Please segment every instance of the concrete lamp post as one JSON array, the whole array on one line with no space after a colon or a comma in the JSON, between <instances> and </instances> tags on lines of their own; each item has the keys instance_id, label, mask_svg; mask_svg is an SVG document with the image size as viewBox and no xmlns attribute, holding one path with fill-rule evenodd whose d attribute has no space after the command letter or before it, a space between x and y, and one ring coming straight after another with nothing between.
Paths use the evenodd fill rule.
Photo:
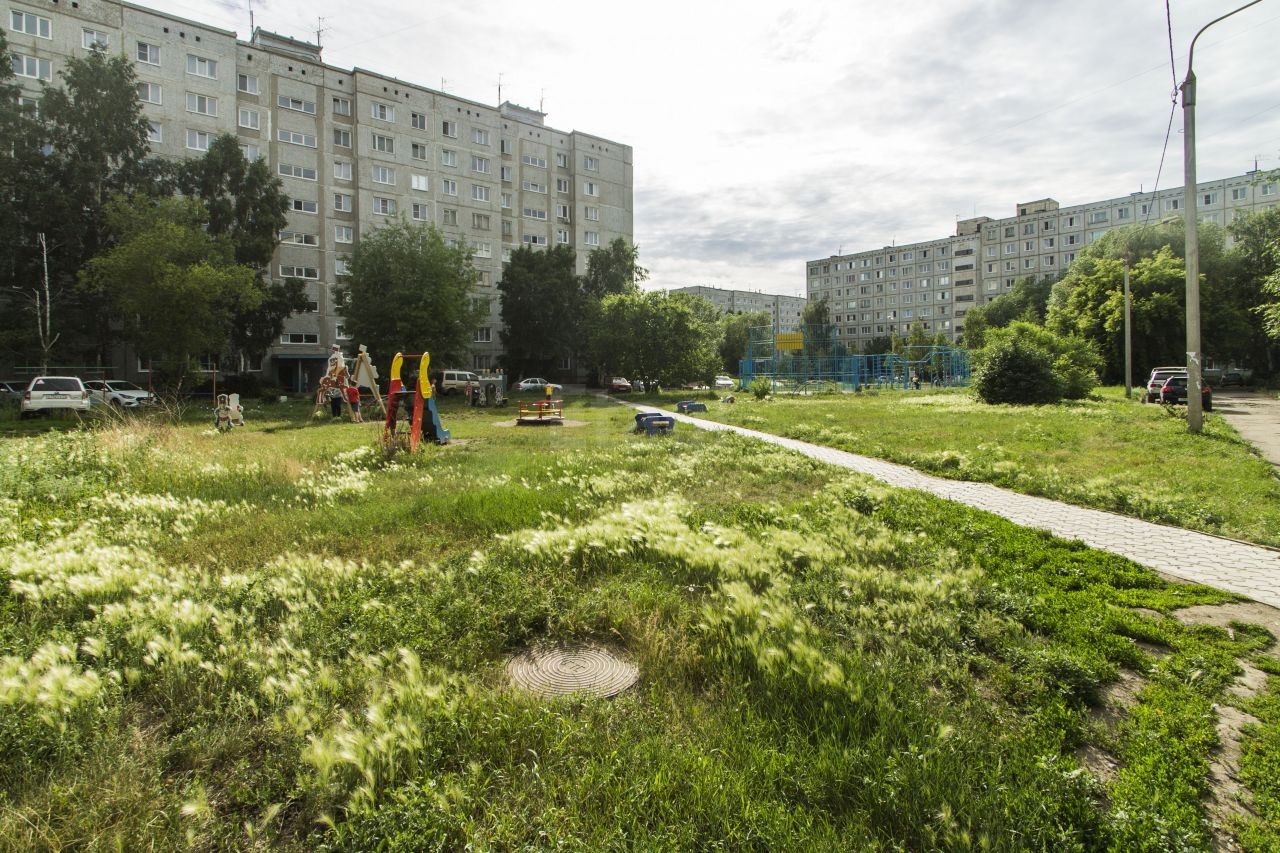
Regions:
<instances>
[{"instance_id":1,"label":"concrete lamp post","mask_svg":"<svg viewBox=\"0 0 1280 853\"><path fill-rule=\"evenodd\" d=\"M1188 57L1187 75L1180 87L1183 97L1184 119L1184 217L1186 225L1186 347L1188 378L1187 389L1187 418L1189 432L1200 433L1203 427L1200 322L1199 285L1199 252L1198 241L1195 126L1196 82L1192 64L1196 40L1211 26L1262 1L1253 1L1211 21L1200 29L1192 39Z\"/></svg>"}]
</instances>

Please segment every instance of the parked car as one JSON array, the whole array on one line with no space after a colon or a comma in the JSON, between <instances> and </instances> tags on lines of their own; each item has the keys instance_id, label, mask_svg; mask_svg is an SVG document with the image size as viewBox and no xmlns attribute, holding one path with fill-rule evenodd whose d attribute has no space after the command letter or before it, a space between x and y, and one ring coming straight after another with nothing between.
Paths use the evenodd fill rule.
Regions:
<instances>
[{"instance_id":1,"label":"parked car","mask_svg":"<svg viewBox=\"0 0 1280 853\"><path fill-rule=\"evenodd\" d=\"M136 408L142 405L148 405L154 402L154 397L150 392L130 382L119 380L93 380L83 383L88 391L91 402L121 408Z\"/></svg>"},{"instance_id":2,"label":"parked car","mask_svg":"<svg viewBox=\"0 0 1280 853\"><path fill-rule=\"evenodd\" d=\"M481 379L475 372L460 370L444 370L437 375L439 386L439 393L443 395L462 394L469 383L477 387L481 386Z\"/></svg>"},{"instance_id":3,"label":"parked car","mask_svg":"<svg viewBox=\"0 0 1280 853\"><path fill-rule=\"evenodd\" d=\"M1186 376L1186 366L1166 366L1153 368L1147 383L1145 402L1151 403L1160 401L1161 389L1167 379L1174 375Z\"/></svg>"},{"instance_id":4,"label":"parked car","mask_svg":"<svg viewBox=\"0 0 1280 853\"><path fill-rule=\"evenodd\" d=\"M24 393L21 403L21 418L29 418L41 414L47 414L54 409L67 409L76 411L87 412L91 406L88 392L79 378L63 376L44 376L33 378Z\"/></svg>"},{"instance_id":5,"label":"parked car","mask_svg":"<svg viewBox=\"0 0 1280 853\"><path fill-rule=\"evenodd\" d=\"M1184 374L1180 376L1176 375L1168 378L1163 385L1160 392L1160 403L1171 404L1185 403L1187 397L1188 383L1188 377ZM1202 407L1204 411L1212 411L1212 391L1209 385L1202 383Z\"/></svg>"},{"instance_id":6,"label":"parked car","mask_svg":"<svg viewBox=\"0 0 1280 853\"><path fill-rule=\"evenodd\" d=\"M563 392L563 386L555 383L551 383L544 379L535 377L523 379L515 385L515 390L519 392L537 391L545 393L546 386L550 386L552 393L559 393Z\"/></svg>"},{"instance_id":7,"label":"parked car","mask_svg":"<svg viewBox=\"0 0 1280 853\"><path fill-rule=\"evenodd\" d=\"M618 377L612 377L607 388L612 393L629 393L632 389L632 385L626 378Z\"/></svg>"},{"instance_id":8,"label":"parked car","mask_svg":"<svg viewBox=\"0 0 1280 853\"><path fill-rule=\"evenodd\" d=\"M717 390L731 390L736 386L736 382L732 377L725 375L717 375L714 380L713 388Z\"/></svg>"},{"instance_id":9,"label":"parked car","mask_svg":"<svg viewBox=\"0 0 1280 853\"><path fill-rule=\"evenodd\" d=\"M1220 387L1237 386L1243 386L1245 383L1245 377L1239 370L1227 370L1223 375L1219 383Z\"/></svg>"},{"instance_id":10,"label":"parked car","mask_svg":"<svg viewBox=\"0 0 1280 853\"><path fill-rule=\"evenodd\" d=\"M26 387L26 383L19 380L7 380L5 381L0 381L0 405L5 406L17 406L21 400Z\"/></svg>"}]
</instances>

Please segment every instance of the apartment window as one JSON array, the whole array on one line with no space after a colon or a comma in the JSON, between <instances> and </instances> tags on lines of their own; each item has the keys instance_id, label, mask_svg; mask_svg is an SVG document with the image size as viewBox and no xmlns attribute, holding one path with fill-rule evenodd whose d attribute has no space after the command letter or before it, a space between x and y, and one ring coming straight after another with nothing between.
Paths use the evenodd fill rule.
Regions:
<instances>
[{"instance_id":1,"label":"apartment window","mask_svg":"<svg viewBox=\"0 0 1280 853\"><path fill-rule=\"evenodd\" d=\"M1092 224L1107 222L1108 220L1108 213L1105 211L1096 211L1090 214L1089 222Z\"/></svg>"},{"instance_id":2,"label":"apartment window","mask_svg":"<svg viewBox=\"0 0 1280 853\"><path fill-rule=\"evenodd\" d=\"M570 219L570 209L568 204L556 204L556 211L557 219L561 221L568 222Z\"/></svg>"},{"instance_id":3,"label":"apartment window","mask_svg":"<svg viewBox=\"0 0 1280 853\"><path fill-rule=\"evenodd\" d=\"M373 150L390 154L394 154L394 141L393 137L372 133L371 136L371 145Z\"/></svg>"},{"instance_id":4,"label":"apartment window","mask_svg":"<svg viewBox=\"0 0 1280 853\"><path fill-rule=\"evenodd\" d=\"M109 48L109 36L105 33L88 28L82 28L82 45L85 49L89 50L97 48L105 50Z\"/></svg>"},{"instance_id":5,"label":"apartment window","mask_svg":"<svg viewBox=\"0 0 1280 853\"><path fill-rule=\"evenodd\" d=\"M291 97L286 95L279 95L277 99L277 104L279 108L302 112L311 115L316 115L316 104L313 102Z\"/></svg>"},{"instance_id":6,"label":"apartment window","mask_svg":"<svg viewBox=\"0 0 1280 853\"><path fill-rule=\"evenodd\" d=\"M162 104L162 90L159 84L147 82L138 82L136 86L138 99L143 102L155 104Z\"/></svg>"},{"instance_id":7,"label":"apartment window","mask_svg":"<svg viewBox=\"0 0 1280 853\"><path fill-rule=\"evenodd\" d=\"M599 233L595 231L586 231L584 235L584 243L588 246L599 246L600 243L599 238Z\"/></svg>"},{"instance_id":8,"label":"apartment window","mask_svg":"<svg viewBox=\"0 0 1280 853\"><path fill-rule=\"evenodd\" d=\"M344 161L334 161L333 168L333 175L335 180L352 180L353 172L352 163Z\"/></svg>"},{"instance_id":9,"label":"apartment window","mask_svg":"<svg viewBox=\"0 0 1280 853\"><path fill-rule=\"evenodd\" d=\"M558 193L566 193L570 192L570 184L568 179L564 178L556 178L556 188Z\"/></svg>"},{"instance_id":10,"label":"apartment window","mask_svg":"<svg viewBox=\"0 0 1280 853\"><path fill-rule=\"evenodd\" d=\"M1201 202L1202 206L1208 206L1217 203L1217 193L1206 193L1201 195Z\"/></svg>"},{"instance_id":11,"label":"apartment window","mask_svg":"<svg viewBox=\"0 0 1280 853\"><path fill-rule=\"evenodd\" d=\"M599 208L592 206L586 206L584 211L585 218L589 221L599 221Z\"/></svg>"},{"instance_id":12,"label":"apartment window","mask_svg":"<svg viewBox=\"0 0 1280 853\"><path fill-rule=\"evenodd\" d=\"M441 149L441 165L445 167L457 167L457 158L456 151L447 149Z\"/></svg>"},{"instance_id":13,"label":"apartment window","mask_svg":"<svg viewBox=\"0 0 1280 853\"><path fill-rule=\"evenodd\" d=\"M341 212L351 212L353 208L352 195L343 193L335 193L333 197L334 199L334 210Z\"/></svg>"},{"instance_id":14,"label":"apartment window","mask_svg":"<svg viewBox=\"0 0 1280 853\"><path fill-rule=\"evenodd\" d=\"M277 138L281 142L303 146L312 148L316 148L316 138L313 134L309 134L281 129L279 129Z\"/></svg>"},{"instance_id":15,"label":"apartment window","mask_svg":"<svg viewBox=\"0 0 1280 853\"><path fill-rule=\"evenodd\" d=\"M491 331L490 327L477 328L474 335L473 342L491 342Z\"/></svg>"},{"instance_id":16,"label":"apartment window","mask_svg":"<svg viewBox=\"0 0 1280 853\"><path fill-rule=\"evenodd\" d=\"M51 39L51 23L50 19L28 13L17 11L11 11L11 30L20 32L46 39Z\"/></svg>"},{"instance_id":17,"label":"apartment window","mask_svg":"<svg viewBox=\"0 0 1280 853\"><path fill-rule=\"evenodd\" d=\"M281 344L318 344L318 334L312 333L285 333L281 335Z\"/></svg>"},{"instance_id":18,"label":"apartment window","mask_svg":"<svg viewBox=\"0 0 1280 853\"><path fill-rule=\"evenodd\" d=\"M1024 241L1024 251L1029 252L1034 251L1035 247L1035 241Z\"/></svg>"},{"instance_id":19,"label":"apartment window","mask_svg":"<svg viewBox=\"0 0 1280 853\"><path fill-rule=\"evenodd\" d=\"M394 185L396 182L394 169L384 166L374 165L371 173L373 182L377 183Z\"/></svg>"},{"instance_id":20,"label":"apartment window","mask_svg":"<svg viewBox=\"0 0 1280 853\"><path fill-rule=\"evenodd\" d=\"M1276 184L1264 184L1261 188L1260 195L1266 197L1272 196L1276 194L1277 190Z\"/></svg>"},{"instance_id":21,"label":"apartment window","mask_svg":"<svg viewBox=\"0 0 1280 853\"><path fill-rule=\"evenodd\" d=\"M531 208L527 207L523 209L523 217L538 220L547 220L547 213L544 209Z\"/></svg>"},{"instance_id":22,"label":"apartment window","mask_svg":"<svg viewBox=\"0 0 1280 853\"><path fill-rule=\"evenodd\" d=\"M490 171L490 159L473 155L471 157L471 170L474 172L488 174Z\"/></svg>"},{"instance_id":23,"label":"apartment window","mask_svg":"<svg viewBox=\"0 0 1280 853\"><path fill-rule=\"evenodd\" d=\"M589 171L599 171L599 159L592 156L584 156L584 168Z\"/></svg>"},{"instance_id":24,"label":"apartment window","mask_svg":"<svg viewBox=\"0 0 1280 853\"><path fill-rule=\"evenodd\" d=\"M442 120L442 135L451 138L457 138L458 134L458 126L456 122L448 120Z\"/></svg>"},{"instance_id":25,"label":"apartment window","mask_svg":"<svg viewBox=\"0 0 1280 853\"><path fill-rule=\"evenodd\" d=\"M1076 224L1076 216L1067 217L1066 222L1067 227L1074 227Z\"/></svg>"},{"instance_id":26,"label":"apartment window","mask_svg":"<svg viewBox=\"0 0 1280 853\"><path fill-rule=\"evenodd\" d=\"M555 157L557 167L564 168L568 168L569 164L568 153L558 152Z\"/></svg>"},{"instance_id":27,"label":"apartment window","mask_svg":"<svg viewBox=\"0 0 1280 853\"><path fill-rule=\"evenodd\" d=\"M333 143L336 147L352 148L351 135L351 131L335 128L333 131Z\"/></svg>"},{"instance_id":28,"label":"apartment window","mask_svg":"<svg viewBox=\"0 0 1280 853\"><path fill-rule=\"evenodd\" d=\"M137 44L136 57L138 61L149 64L160 66L160 50L159 46L140 41Z\"/></svg>"},{"instance_id":29,"label":"apartment window","mask_svg":"<svg viewBox=\"0 0 1280 853\"><path fill-rule=\"evenodd\" d=\"M239 116L238 123L240 127L257 130L260 126L260 118L258 110L245 109L243 108L238 111Z\"/></svg>"},{"instance_id":30,"label":"apartment window","mask_svg":"<svg viewBox=\"0 0 1280 853\"><path fill-rule=\"evenodd\" d=\"M336 225L334 229L334 239L336 243L353 243L353 227L345 225Z\"/></svg>"},{"instance_id":31,"label":"apartment window","mask_svg":"<svg viewBox=\"0 0 1280 853\"><path fill-rule=\"evenodd\" d=\"M472 128L472 139L473 143L486 146L490 145L490 135L488 130L476 128Z\"/></svg>"},{"instance_id":32,"label":"apartment window","mask_svg":"<svg viewBox=\"0 0 1280 853\"><path fill-rule=\"evenodd\" d=\"M238 91L248 94L259 95L259 80L256 76L244 74L237 74L237 87Z\"/></svg>"},{"instance_id":33,"label":"apartment window","mask_svg":"<svg viewBox=\"0 0 1280 853\"><path fill-rule=\"evenodd\" d=\"M568 244L570 241L569 231L565 229L557 229L556 234L557 244Z\"/></svg>"},{"instance_id":34,"label":"apartment window","mask_svg":"<svg viewBox=\"0 0 1280 853\"><path fill-rule=\"evenodd\" d=\"M187 93L186 98L186 108L187 112L194 113L216 117L218 113L218 103L217 98L191 93Z\"/></svg>"},{"instance_id":35,"label":"apartment window","mask_svg":"<svg viewBox=\"0 0 1280 853\"><path fill-rule=\"evenodd\" d=\"M472 196L473 200L483 202L490 202L490 187L478 185L472 185Z\"/></svg>"},{"instance_id":36,"label":"apartment window","mask_svg":"<svg viewBox=\"0 0 1280 853\"><path fill-rule=\"evenodd\" d=\"M598 186L595 182L587 181L584 184L584 195L591 197L595 197L599 195Z\"/></svg>"},{"instance_id":37,"label":"apartment window","mask_svg":"<svg viewBox=\"0 0 1280 853\"><path fill-rule=\"evenodd\" d=\"M239 146L245 159L251 162L256 161L261 156L259 147L255 144L245 143L241 143Z\"/></svg>"},{"instance_id":38,"label":"apartment window","mask_svg":"<svg viewBox=\"0 0 1280 853\"><path fill-rule=\"evenodd\" d=\"M1005 243L1004 246L1004 254L1015 254L1017 250L1016 248L1016 244L1010 243Z\"/></svg>"},{"instance_id":39,"label":"apartment window","mask_svg":"<svg viewBox=\"0 0 1280 853\"><path fill-rule=\"evenodd\" d=\"M1013 238L1016 234L1016 228L1013 226L1008 226L1004 228L1004 238ZM904 253L904 258L906 257Z\"/></svg>"},{"instance_id":40,"label":"apartment window","mask_svg":"<svg viewBox=\"0 0 1280 853\"><path fill-rule=\"evenodd\" d=\"M536 182L528 181L522 181L522 189L526 191L545 194L547 191L547 186Z\"/></svg>"},{"instance_id":41,"label":"apartment window","mask_svg":"<svg viewBox=\"0 0 1280 853\"><path fill-rule=\"evenodd\" d=\"M511 209L512 205L512 194L508 192L504 192L500 194L500 204L502 209Z\"/></svg>"},{"instance_id":42,"label":"apartment window","mask_svg":"<svg viewBox=\"0 0 1280 853\"><path fill-rule=\"evenodd\" d=\"M211 142L212 136L209 132L188 129L186 135L186 147L193 150L208 151Z\"/></svg>"},{"instance_id":43,"label":"apartment window","mask_svg":"<svg viewBox=\"0 0 1280 853\"><path fill-rule=\"evenodd\" d=\"M1150 211L1150 205L1145 203L1139 206L1139 215L1146 216Z\"/></svg>"},{"instance_id":44,"label":"apartment window","mask_svg":"<svg viewBox=\"0 0 1280 853\"><path fill-rule=\"evenodd\" d=\"M147 137L149 142L160 143L163 141L163 135L161 126L155 122L148 122L148 128Z\"/></svg>"},{"instance_id":45,"label":"apartment window","mask_svg":"<svg viewBox=\"0 0 1280 853\"><path fill-rule=\"evenodd\" d=\"M1118 208L1116 212L1117 216L1117 220L1128 220L1130 217L1130 209L1126 207Z\"/></svg>"},{"instance_id":46,"label":"apartment window","mask_svg":"<svg viewBox=\"0 0 1280 853\"><path fill-rule=\"evenodd\" d=\"M500 138L500 153L506 155L511 154L512 145L511 144L511 140L507 138Z\"/></svg>"},{"instance_id":47,"label":"apartment window","mask_svg":"<svg viewBox=\"0 0 1280 853\"><path fill-rule=\"evenodd\" d=\"M442 210L442 224L452 226L457 226L457 210L446 208Z\"/></svg>"},{"instance_id":48,"label":"apartment window","mask_svg":"<svg viewBox=\"0 0 1280 853\"><path fill-rule=\"evenodd\" d=\"M417 174L411 174L411 189L418 191L429 191L429 179L427 175Z\"/></svg>"},{"instance_id":49,"label":"apartment window","mask_svg":"<svg viewBox=\"0 0 1280 853\"><path fill-rule=\"evenodd\" d=\"M442 188L445 195L453 196L457 196L457 183L455 180L447 179L442 179Z\"/></svg>"},{"instance_id":50,"label":"apartment window","mask_svg":"<svg viewBox=\"0 0 1280 853\"><path fill-rule=\"evenodd\" d=\"M549 243L547 239L544 235L529 234L524 234L521 239L526 245L545 246Z\"/></svg>"},{"instance_id":51,"label":"apartment window","mask_svg":"<svg viewBox=\"0 0 1280 853\"><path fill-rule=\"evenodd\" d=\"M52 80L51 61L47 59L41 59L15 53L11 55L13 73L19 76L48 81Z\"/></svg>"},{"instance_id":52,"label":"apartment window","mask_svg":"<svg viewBox=\"0 0 1280 853\"><path fill-rule=\"evenodd\" d=\"M279 265L279 273L281 277L286 278L315 279L319 279L318 269L313 267L308 267L285 265Z\"/></svg>"},{"instance_id":53,"label":"apartment window","mask_svg":"<svg viewBox=\"0 0 1280 853\"><path fill-rule=\"evenodd\" d=\"M427 117L424 113L411 112L411 127L418 130L426 130Z\"/></svg>"},{"instance_id":54,"label":"apartment window","mask_svg":"<svg viewBox=\"0 0 1280 853\"><path fill-rule=\"evenodd\" d=\"M288 230L279 231L279 236L280 242L309 246L318 246L318 238L315 234L310 234Z\"/></svg>"},{"instance_id":55,"label":"apartment window","mask_svg":"<svg viewBox=\"0 0 1280 853\"><path fill-rule=\"evenodd\" d=\"M217 61L192 54L187 54L187 73L193 75L213 79L217 79Z\"/></svg>"},{"instance_id":56,"label":"apartment window","mask_svg":"<svg viewBox=\"0 0 1280 853\"><path fill-rule=\"evenodd\" d=\"M509 166L502 166L500 170L500 177L503 182L510 182L512 179L512 168Z\"/></svg>"},{"instance_id":57,"label":"apartment window","mask_svg":"<svg viewBox=\"0 0 1280 853\"><path fill-rule=\"evenodd\" d=\"M1175 198L1164 200L1164 208L1166 211L1180 209L1182 200Z\"/></svg>"},{"instance_id":58,"label":"apartment window","mask_svg":"<svg viewBox=\"0 0 1280 853\"><path fill-rule=\"evenodd\" d=\"M424 161L428 160L429 156L428 146L420 143L411 143L411 158Z\"/></svg>"},{"instance_id":59,"label":"apartment window","mask_svg":"<svg viewBox=\"0 0 1280 853\"><path fill-rule=\"evenodd\" d=\"M350 99L338 97L332 97L332 111L334 115L343 116L351 116L351 104Z\"/></svg>"},{"instance_id":60,"label":"apartment window","mask_svg":"<svg viewBox=\"0 0 1280 853\"><path fill-rule=\"evenodd\" d=\"M285 163L278 164L278 171L280 175L288 177L293 177L305 180L316 181L318 177L316 168L299 166Z\"/></svg>"},{"instance_id":61,"label":"apartment window","mask_svg":"<svg viewBox=\"0 0 1280 853\"><path fill-rule=\"evenodd\" d=\"M396 200L389 198L374 196L373 201L373 211L375 215L395 215L397 209Z\"/></svg>"},{"instance_id":62,"label":"apartment window","mask_svg":"<svg viewBox=\"0 0 1280 853\"><path fill-rule=\"evenodd\" d=\"M1055 238L1051 237L1043 238L1043 247L1048 249L1055 248Z\"/></svg>"},{"instance_id":63,"label":"apartment window","mask_svg":"<svg viewBox=\"0 0 1280 853\"><path fill-rule=\"evenodd\" d=\"M472 213L472 225L474 229L488 231L491 227L491 218L489 214Z\"/></svg>"},{"instance_id":64,"label":"apartment window","mask_svg":"<svg viewBox=\"0 0 1280 853\"><path fill-rule=\"evenodd\" d=\"M395 122L395 111L394 107L378 102L373 102L371 105L371 117L374 119L389 122Z\"/></svg>"},{"instance_id":65,"label":"apartment window","mask_svg":"<svg viewBox=\"0 0 1280 853\"><path fill-rule=\"evenodd\" d=\"M999 246L986 246L985 253L986 257L996 257L999 252Z\"/></svg>"},{"instance_id":66,"label":"apartment window","mask_svg":"<svg viewBox=\"0 0 1280 853\"><path fill-rule=\"evenodd\" d=\"M428 221L430 218L429 205L425 203L411 203L411 218L417 221Z\"/></svg>"},{"instance_id":67,"label":"apartment window","mask_svg":"<svg viewBox=\"0 0 1280 853\"><path fill-rule=\"evenodd\" d=\"M529 166L546 169L547 164L545 159L527 154L522 156L522 163Z\"/></svg>"},{"instance_id":68,"label":"apartment window","mask_svg":"<svg viewBox=\"0 0 1280 853\"><path fill-rule=\"evenodd\" d=\"M291 207L293 211L302 213L315 214L318 212L318 202L295 198L291 200Z\"/></svg>"},{"instance_id":69,"label":"apartment window","mask_svg":"<svg viewBox=\"0 0 1280 853\"><path fill-rule=\"evenodd\" d=\"M1027 258L1023 260L1023 269L1031 269L1035 267L1036 258Z\"/></svg>"}]
</instances>

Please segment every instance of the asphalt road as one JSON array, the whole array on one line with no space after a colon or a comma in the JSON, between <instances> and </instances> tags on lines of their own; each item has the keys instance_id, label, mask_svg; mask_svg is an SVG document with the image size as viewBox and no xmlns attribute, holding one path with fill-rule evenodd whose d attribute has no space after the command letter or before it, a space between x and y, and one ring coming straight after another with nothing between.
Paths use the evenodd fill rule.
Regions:
<instances>
[{"instance_id":1,"label":"asphalt road","mask_svg":"<svg viewBox=\"0 0 1280 853\"><path fill-rule=\"evenodd\" d=\"M1214 411L1222 416L1248 441L1255 446L1263 457L1280 469L1280 399L1275 391L1257 391L1249 389L1230 388L1226 389L1214 389L1213 397Z\"/></svg>"}]
</instances>

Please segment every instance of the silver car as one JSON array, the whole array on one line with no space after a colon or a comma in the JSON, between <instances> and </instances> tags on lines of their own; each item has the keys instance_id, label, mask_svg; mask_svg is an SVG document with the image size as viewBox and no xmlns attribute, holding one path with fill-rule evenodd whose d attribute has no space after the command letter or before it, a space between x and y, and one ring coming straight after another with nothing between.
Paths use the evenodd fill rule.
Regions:
<instances>
[{"instance_id":1,"label":"silver car","mask_svg":"<svg viewBox=\"0 0 1280 853\"><path fill-rule=\"evenodd\" d=\"M150 392L130 382L119 380L92 380L84 383L92 402L100 404L108 404L114 407L123 408L134 408L154 402L154 397Z\"/></svg>"},{"instance_id":2,"label":"silver car","mask_svg":"<svg viewBox=\"0 0 1280 853\"><path fill-rule=\"evenodd\" d=\"M27 387L20 405L21 418L29 418L58 409L88 412L91 406L89 393L78 377L56 376L43 376L34 378Z\"/></svg>"}]
</instances>

